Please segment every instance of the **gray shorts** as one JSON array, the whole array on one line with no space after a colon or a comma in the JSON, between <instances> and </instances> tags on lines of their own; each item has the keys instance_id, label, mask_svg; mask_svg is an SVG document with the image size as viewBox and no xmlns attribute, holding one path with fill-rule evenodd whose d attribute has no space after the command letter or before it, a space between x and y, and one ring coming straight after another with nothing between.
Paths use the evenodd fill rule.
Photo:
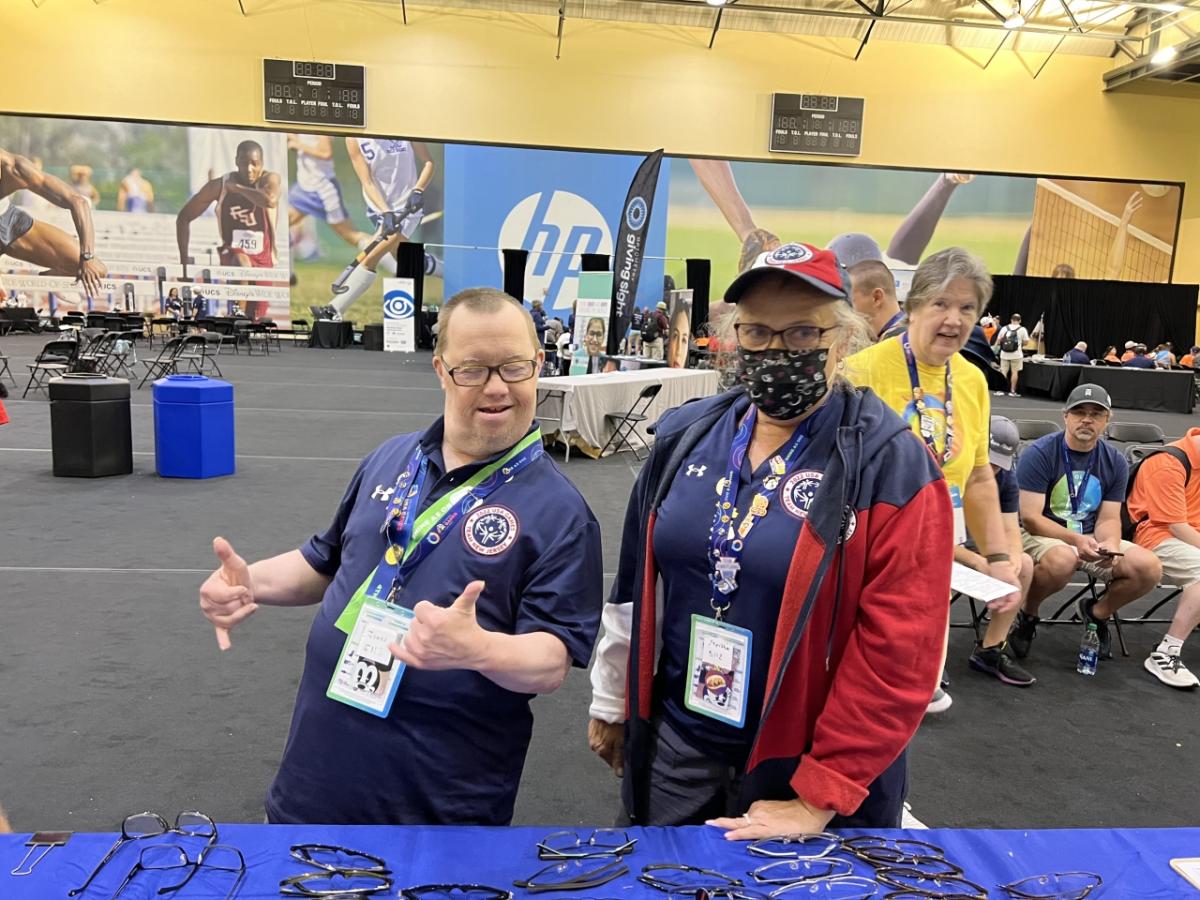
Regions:
<instances>
[{"instance_id":1,"label":"gray shorts","mask_svg":"<svg viewBox=\"0 0 1200 900\"><path fill-rule=\"evenodd\" d=\"M9 246L29 231L33 224L33 220L26 211L18 207L11 205L0 214L0 254L5 253Z\"/></svg>"}]
</instances>

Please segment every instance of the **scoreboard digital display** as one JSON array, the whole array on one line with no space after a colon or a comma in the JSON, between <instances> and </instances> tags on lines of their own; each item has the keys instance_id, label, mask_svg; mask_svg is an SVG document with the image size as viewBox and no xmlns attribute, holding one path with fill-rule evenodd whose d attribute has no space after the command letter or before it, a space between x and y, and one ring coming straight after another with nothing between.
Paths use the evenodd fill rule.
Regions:
<instances>
[{"instance_id":1,"label":"scoreboard digital display","mask_svg":"<svg viewBox=\"0 0 1200 900\"><path fill-rule=\"evenodd\" d=\"M365 128L365 71L364 66L293 60L264 59L264 117L267 121L313 125L326 125Z\"/></svg>"},{"instance_id":2,"label":"scoreboard digital display","mask_svg":"<svg viewBox=\"0 0 1200 900\"><path fill-rule=\"evenodd\" d=\"M845 156L860 156L863 129L864 99L821 95L775 93L773 97L769 149L773 152Z\"/></svg>"}]
</instances>

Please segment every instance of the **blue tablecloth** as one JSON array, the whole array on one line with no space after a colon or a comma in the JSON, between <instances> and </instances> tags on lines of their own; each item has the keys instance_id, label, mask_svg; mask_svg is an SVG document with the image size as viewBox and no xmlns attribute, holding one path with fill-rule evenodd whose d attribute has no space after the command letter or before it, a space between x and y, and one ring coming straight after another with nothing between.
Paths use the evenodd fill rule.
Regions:
<instances>
[{"instance_id":1,"label":"blue tablecloth","mask_svg":"<svg viewBox=\"0 0 1200 900\"><path fill-rule=\"evenodd\" d=\"M306 870L288 856L289 845L306 842L332 843L382 856L394 871L396 888L428 883L453 881L482 883L513 890L517 897L531 896L511 886L512 879L529 876L546 864L536 858L535 843L555 828L509 828L219 825L219 841L242 849L250 871L238 895L241 900L277 898L280 878ZM1092 898L1186 898L1196 894L1168 865L1171 858L1200 856L1200 828L1181 829L967 830L936 829L886 834L929 841L944 848L947 858L964 867L966 876L1000 896L995 885L1031 875L1070 870L1088 870L1101 875L1105 882ZM635 881L643 865L658 862L688 862L744 878L749 870L767 861L748 856L745 843L726 842L713 827L630 829L630 836L639 838L635 851L625 858L631 873L602 887L580 892L556 893L551 897L663 898L667 896ZM0 899L27 900L65 897L68 889L82 883L116 838L115 834L84 833L74 835L66 846L53 849L30 876L19 878L8 875L25 851L26 834L0 835ZM137 843L123 847L82 898L108 900L138 857ZM192 881L182 892L163 896L185 900L225 897L230 877L215 873ZM153 873L142 873L121 897L131 900L149 900L161 884ZM869 868L859 863L855 871L868 875ZM203 845L196 838L181 843Z\"/></svg>"}]
</instances>

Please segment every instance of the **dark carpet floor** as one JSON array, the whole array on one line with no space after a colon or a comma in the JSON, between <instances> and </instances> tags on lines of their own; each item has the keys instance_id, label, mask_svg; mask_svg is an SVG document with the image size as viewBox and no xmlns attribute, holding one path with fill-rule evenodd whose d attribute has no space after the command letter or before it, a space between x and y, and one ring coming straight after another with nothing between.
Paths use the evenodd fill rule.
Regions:
<instances>
[{"instance_id":1,"label":"dark carpet floor","mask_svg":"<svg viewBox=\"0 0 1200 900\"><path fill-rule=\"evenodd\" d=\"M134 475L93 480L51 476L49 411L45 395L6 401L12 423L0 429L0 797L17 829L115 830L126 813L199 808L224 821L261 821L263 795L283 748L311 610L265 609L233 634L233 650L221 655L197 605L197 588L214 566L210 538L221 533L250 561L294 547L325 526L360 457L391 434L424 428L441 409L441 394L425 353L406 359L358 350L329 351L296 347L266 358L220 356L225 377L236 384L238 472L234 477L201 481L160 479L155 475L150 387L133 396ZM1029 664L1040 682L1028 690L1009 688L968 670L971 630L953 629L948 667L954 706L921 728L910 750L912 812L930 826L1195 826L1200 808L1200 695L1165 689L1140 667L1163 626L1129 626L1130 657L1105 662L1094 681L1074 674L1078 625L1042 629ZM517 805L517 823L609 824L616 810L617 782L588 750L585 735L590 690L585 672L574 671L561 691L535 702L536 726ZM563 468L587 498L604 529L607 581L615 567L624 505L638 466L630 454L597 461L574 457ZM996 411L1017 418L1058 418L1055 403L994 397ZM19 379L44 338L12 335L0 340ZM1170 437L1183 434L1193 417L1118 411L1120 421L1156 421ZM1190 648L1184 652L1200 670L1200 652Z\"/></svg>"}]
</instances>

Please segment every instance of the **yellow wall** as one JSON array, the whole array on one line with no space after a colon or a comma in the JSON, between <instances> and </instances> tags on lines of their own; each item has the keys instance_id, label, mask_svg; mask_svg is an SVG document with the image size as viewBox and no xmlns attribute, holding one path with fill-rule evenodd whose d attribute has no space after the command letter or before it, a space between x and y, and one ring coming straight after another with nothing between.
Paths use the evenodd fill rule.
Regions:
<instances>
[{"instance_id":1,"label":"yellow wall","mask_svg":"<svg viewBox=\"0 0 1200 900\"><path fill-rule=\"evenodd\" d=\"M1188 182L1175 280L1200 281L1200 144L1200 102L1175 95L1103 94L1100 76L1113 64L1106 58L1057 56L1036 81L1030 75L1042 59L1003 52L983 71L984 52L963 53L947 47L872 42L855 64L852 44L816 38L724 31L709 52L707 31L567 20L562 60L555 61L554 18L410 9L407 28L395 6L340 0L244 0L252 15L242 18L236 0L44 0L0 0L0 57L9 76L0 95L0 109L17 112L175 120L240 125L261 125L261 57L272 56L364 63L368 68L368 124L371 132L435 139L640 150L662 146L672 153L767 159L765 146L771 92L798 91L864 96L867 101L866 141L860 163L956 170L1005 171ZM18 84L12 73L29 73Z\"/></svg>"}]
</instances>

